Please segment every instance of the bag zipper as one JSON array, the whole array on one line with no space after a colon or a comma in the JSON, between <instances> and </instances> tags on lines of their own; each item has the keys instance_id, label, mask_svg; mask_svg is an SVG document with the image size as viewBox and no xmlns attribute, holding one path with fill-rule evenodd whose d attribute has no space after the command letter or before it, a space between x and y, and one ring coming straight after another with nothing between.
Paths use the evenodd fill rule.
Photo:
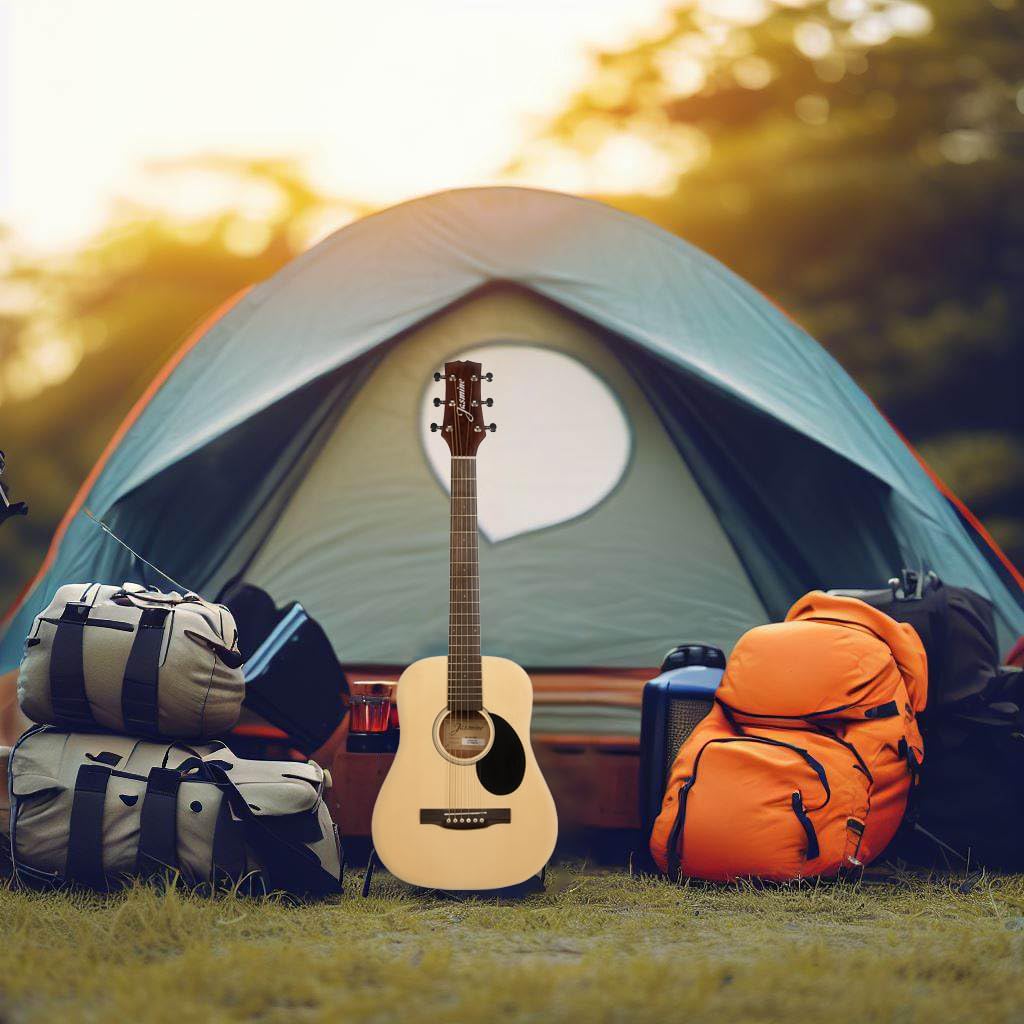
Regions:
<instances>
[{"instance_id":1,"label":"bag zipper","mask_svg":"<svg viewBox=\"0 0 1024 1024\"><path fill-rule=\"evenodd\" d=\"M717 696L715 700L727 714L750 718L786 721L805 721L810 722L818 718L833 718L840 713L857 707L856 703L847 704L812 713L787 715L752 712L729 705ZM863 715L866 720L894 717L899 714L899 704L893 699L877 705L872 705L864 710Z\"/></svg>"},{"instance_id":2,"label":"bag zipper","mask_svg":"<svg viewBox=\"0 0 1024 1024\"><path fill-rule=\"evenodd\" d=\"M681 843L687 797L695 779L693 775L684 785L679 788L677 796L677 810L676 817L669 835L668 848L668 875L678 881L681 867L682 856Z\"/></svg>"},{"instance_id":3,"label":"bag zipper","mask_svg":"<svg viewBox=\"0 0 1024 1024\"><path fill-rule=\"evenodd\" d=\"M874 781L873 776L866 763L855 746L855 745L841 738L833 731L818 723L814 723L814 727L824 736L843 746L853 755L857 763L856 767L860 769L873 786Z\"/></svg>"},{"instance_id":4,"label":"bag zipper","mask_svg":"<svg viewBox=\"0 0 1024 1024\"><path fill-rule=\"evenodd\" d=\"M807 837L807 847L805 853L805 860L816 860L820 853L820 849L816 833L813 824L807 814L803 802L802 794L798 791L792 794L791 802L793 810Z\"/></svg>"}]
</instances>

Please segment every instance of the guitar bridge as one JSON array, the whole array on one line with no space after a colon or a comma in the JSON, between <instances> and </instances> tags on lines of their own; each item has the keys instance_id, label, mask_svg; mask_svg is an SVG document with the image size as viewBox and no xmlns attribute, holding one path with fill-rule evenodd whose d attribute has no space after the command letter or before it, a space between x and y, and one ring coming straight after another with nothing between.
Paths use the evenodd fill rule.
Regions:
<instances>
[{"instance_id":1,"label":"guitar bridge","mask_svg":"<svg viewBox=\"0 0 1024 1024\"><path fill-rule=\"evenodd\" d=\"M420 824L437 825L443 828L458 830L471 830L485 828L495 824L511 824L511 811L508 807L494 809L420 809Z\"/></svg>"}]
</instances>

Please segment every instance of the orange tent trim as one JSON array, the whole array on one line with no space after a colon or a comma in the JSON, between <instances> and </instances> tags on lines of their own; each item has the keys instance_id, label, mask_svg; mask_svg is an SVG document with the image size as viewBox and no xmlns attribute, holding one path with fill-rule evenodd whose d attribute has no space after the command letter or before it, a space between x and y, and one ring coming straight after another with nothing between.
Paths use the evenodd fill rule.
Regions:
<instances>
[{"instance_id":1,"label":"orange tent trim","mask_svg":"<svg viewBox=\"0 0 1024 1024\"><path fill-rule=\"evenodd\" d=\"M937 488L986 543L1018 585L1024 592L1024 576L1004 552L994 538L970 509L936 473L897 427L886 418L887 422L902 441Z\"/></svg>"},{"instance_id":2,"label":"orange tent trim","mask_svg":"<svg viewBox=\"0 0 1024 1024\"><path fill-rule=\"evenodd\" d=\"M164 365L129 411L108 443L74 497L54 534L46 555L36 575L22 590L3 617L0 627L6 627L26 599L53 565L61 543L71 523L82 507L88 495L108 461L155 395L186 356L211 329L252 289L248 286L232 296L201 322Z\"/></svg>"}]
</instances>

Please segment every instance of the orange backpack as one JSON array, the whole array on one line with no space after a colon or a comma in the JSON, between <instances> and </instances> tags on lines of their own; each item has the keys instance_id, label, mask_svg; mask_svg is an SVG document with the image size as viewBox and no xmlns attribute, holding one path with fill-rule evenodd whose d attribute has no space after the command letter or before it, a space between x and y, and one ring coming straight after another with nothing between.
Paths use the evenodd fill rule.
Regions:
<instances>
[{"instance_id":1,"label":"orange backpack","mask_svg":"<svg viewBox=\"0 0 1024 1024\"><path fill-rule=\"evenodd\" d=\"M853 598L835 597L815 590L792 606L785 622L757 627L741 637L731 655L712 710L682 745L670 773L667 790L649 841L657 865L670 875L725 881L748 876L779 881L836 874L845 867L867 864L887 846L899 826L924 748L915 718L926 704L927 664L924 649L914 629Z\"/></svg>"}]
</instances>

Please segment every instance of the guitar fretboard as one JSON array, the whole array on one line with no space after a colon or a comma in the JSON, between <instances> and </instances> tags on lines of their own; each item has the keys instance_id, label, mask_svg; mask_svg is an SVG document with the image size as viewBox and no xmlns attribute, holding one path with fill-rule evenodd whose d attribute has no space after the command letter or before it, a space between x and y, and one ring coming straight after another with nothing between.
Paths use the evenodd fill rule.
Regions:
<instances>
[{"instance_id":1,"label":"guitar fretboard","mask_svg":"<svg viewBox=\"0 0 1024 1024\"><path fill-rule=\"evenodd\" d=\"M476 488L476 458L471 456L453 456L451 462L450 600L449 615L448 704L454 710L479 710L482 706L479 595L478 532Z\"/></svg>"}]
</instances>

